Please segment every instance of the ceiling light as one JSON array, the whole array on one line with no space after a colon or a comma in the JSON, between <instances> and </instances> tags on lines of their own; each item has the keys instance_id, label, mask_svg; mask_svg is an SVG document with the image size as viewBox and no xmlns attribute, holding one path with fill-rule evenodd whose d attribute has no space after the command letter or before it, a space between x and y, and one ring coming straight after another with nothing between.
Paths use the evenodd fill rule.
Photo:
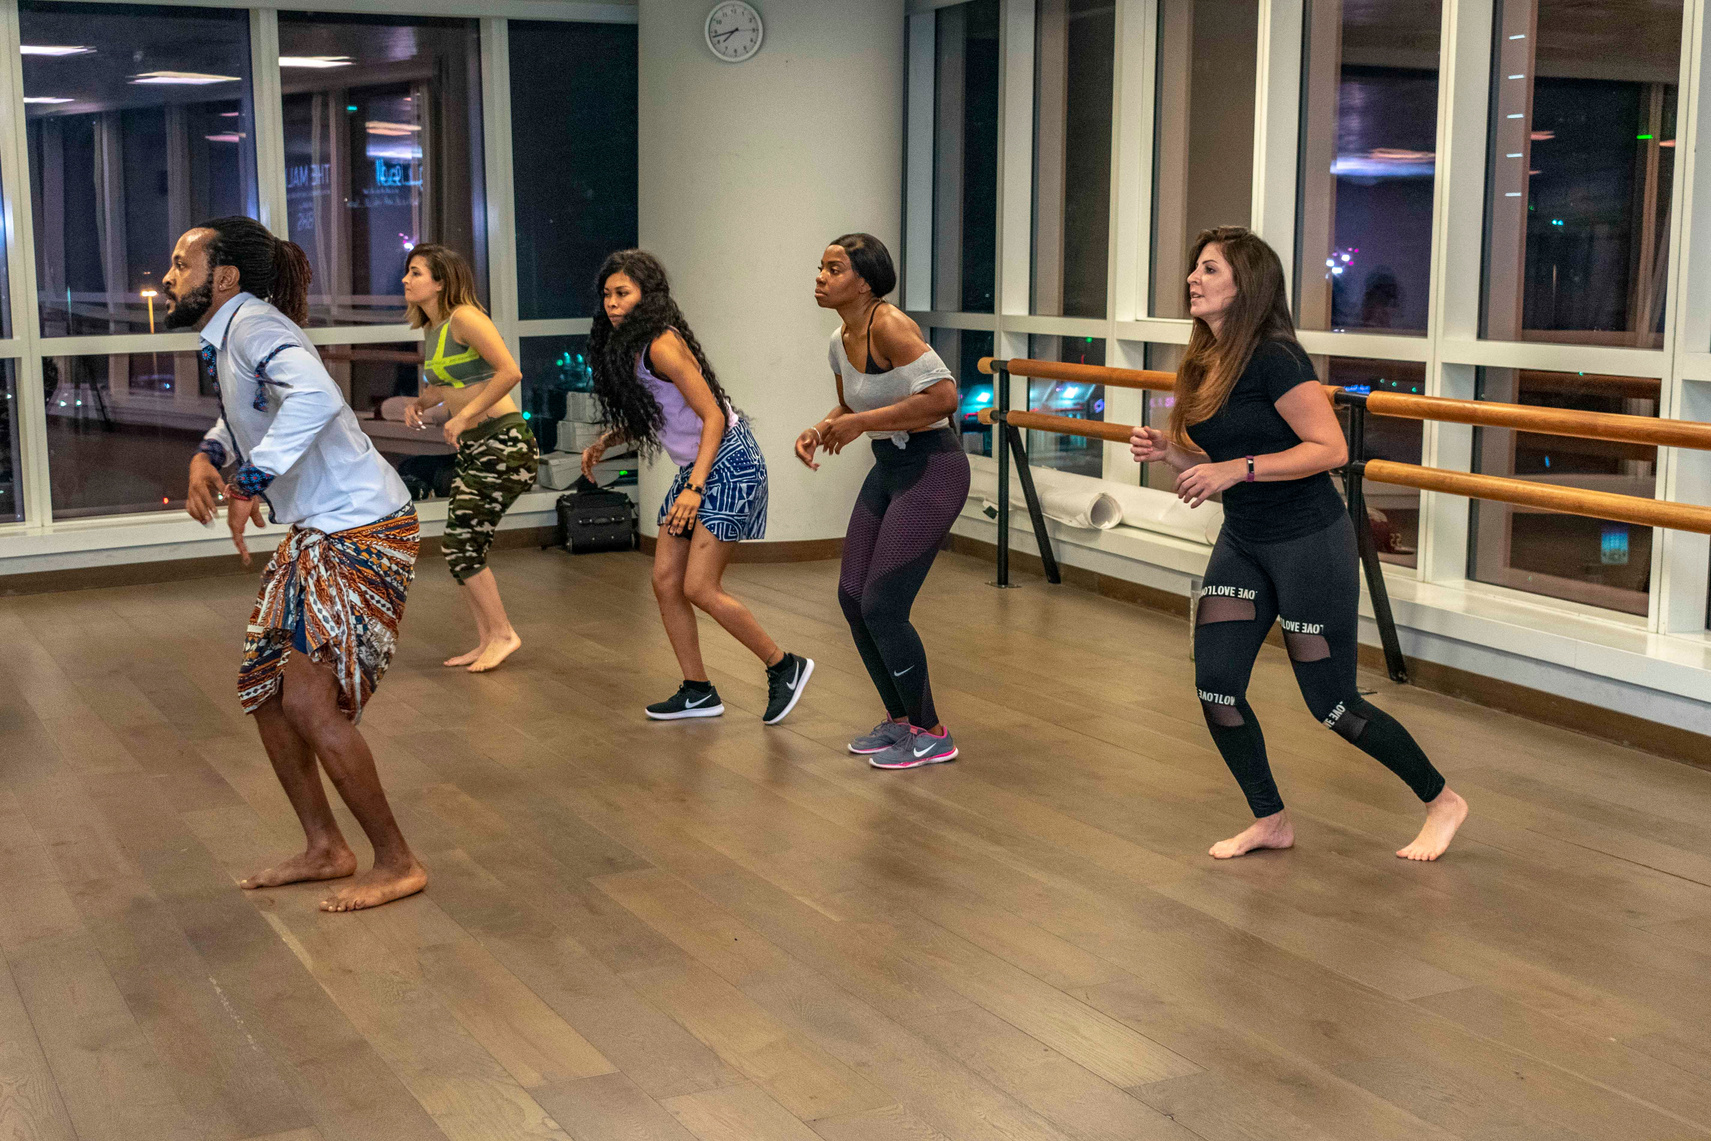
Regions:
<instances>
[{"instance_id":1,"label":"ceiling light","mask_svg":"<svg viewBox=\"0 0 1711 1141\"><path fill-rule=\"evenodd\" d=\"M205 135L205 139L210 142L221 143L238 143L243 139L244 135L240 133L223 133Z\"/></svg>"},{"instance_id":2,"label":"ceiling light","mask_svg":"<svg viewBox=\"0 0 1711 1141\"><path fill-rule=\"evenodd\" d=\"M349 56L280 56L278 61L281 68L296 68L325 69L351 66L354 62Z\"/></svg>"},{"instance_id":3,"label":"ceiling light","mask_svg":"<svg viewBox=\"0 0 1711 1141\"><path fill-rule=\"evenodd\" d=\"M385 136L402 136L406 137L421 130L419 125L378 121L369 121L365 123L366 133Z\"/></svg>"},{"instance_id":4,"label":"ceiling light","mask_svg":"<svg viewBox=\"0 0 1711 1141\"><path fill-rule=\"evenodd\" d=\"M95 50L86 46L67 46L35 45L23 44L21 48L21 54L27 56L36 56L59 57L91 53Z\"/></svg>"},{"instance_id":5,"label":"ceiling light","mask_svg":"<svg viewBox=\"0 0 1711 1141\"><path fill-rule=\"evenodd\" d=\"M197 86L239 81L239 77L190 72L168 71L156 71L133 76L130 83L144 85L184 85Z\"/></svg>"},{"instance_id":6,"label":"ceiling light","mask_svg":"<svg viewBox=\"0 0 1711 1141\"><path fill-rule=\"evenodd\" d=\"M27 96L22 100L26 104L40 104L55 105L73 102L72 98L62 97L32 96Z\"/></svg>"}]
</instances>

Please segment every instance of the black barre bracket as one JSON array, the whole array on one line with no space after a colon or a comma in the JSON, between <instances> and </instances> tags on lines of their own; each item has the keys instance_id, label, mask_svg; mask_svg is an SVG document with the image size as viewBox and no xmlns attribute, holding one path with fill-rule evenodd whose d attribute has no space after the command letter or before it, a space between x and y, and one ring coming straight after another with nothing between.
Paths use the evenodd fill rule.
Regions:
<instances>
[{"instance_id":1,"label":"black barre bracket","mask_svg":"<svg viewBox=\"0 0 1711 1141\"><path fill-rule=\"evenodd\" d=\"M1012 588L1009 571L1010 513L1009 465L1013 456L1047 581L1053 584L1061 584L1061 573L1044 519L1027 454L1020 431L1008 419L1010 408L1010 376L1006 361L993 361L993 369L996 406L991 415L998 466L998 497L996 581L993 585L1001 589Z\"/></svg>"},{"instance_id":2,"label":"black barre bracket","mask_svg":"<svg viewBox=\"0 0 1711 1141\"><path fill-rule=\"evenodd\" d=\"M1395 683L1404 684L1409 682L1407 663L1402 651L1371 524L1364 498L1365 440L1367 409L1366 395L1339 390L1334 400L1348 409L1347 444L1348 460L1342 471L1346 504L1353 526L1389 676Z\"/></svg>"}]
</instances>

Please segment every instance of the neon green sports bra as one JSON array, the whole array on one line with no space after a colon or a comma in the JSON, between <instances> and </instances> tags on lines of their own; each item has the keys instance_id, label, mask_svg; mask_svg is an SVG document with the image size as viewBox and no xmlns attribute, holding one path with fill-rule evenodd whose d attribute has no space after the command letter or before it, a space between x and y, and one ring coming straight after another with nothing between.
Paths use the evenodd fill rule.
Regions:
<instances>
[{"instance_id":1,"label":"neon green sports bra","mask_svg":"<svg viewBox=\"0 0 1711 1141\"><path fill-rule=\"evenodd\" d=\"M425 340L427 351L422 370L422 379L427 385L461 388L480 383L492 378L495 369L475 349L465 346L450 335L450 317L444 322L427 330Z\"/></svg>"}]
</instances>

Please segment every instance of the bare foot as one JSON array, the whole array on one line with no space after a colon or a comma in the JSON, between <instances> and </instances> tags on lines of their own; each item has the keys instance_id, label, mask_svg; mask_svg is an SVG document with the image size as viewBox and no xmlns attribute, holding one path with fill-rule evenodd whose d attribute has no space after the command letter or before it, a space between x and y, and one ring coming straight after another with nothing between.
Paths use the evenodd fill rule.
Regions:
<instances>
[{"instance_id":1,"label":"bare foot","mask_svg":"<svg viewBox=\"0 0 1711 1141\"><path fill-rule=\"evenodd\" d=\"M1426 822L1413 842L1398 851L1396 855L1401 858L1422 861L1434 861L1445 852L1468 814L1469 809L1465 800L1447 786L1435 799L1428 803Z\"/></svg>"},{"instance_id":2,"label":"bare foot","mask_svg":"<svg viewBox=\"0 0 1711 1141\"><path fill-rule=\"evenodd\" d=\"M422 891L428 882L427 869L412 857L408 865L400 869L376 867L339 889L320 903L321 910L331 912L345 912L377 907Z\"/></svg>"},{"instance_id":3,"label":"bare foot","mask_svg":"<svg viewBox=\"0 0 1711 1141\"><path fill-rule=\"evenodd\" d=\"M473 663L468 665L468 672L486 672L498 666L521 646L521 639L513 632L509 635L483 645Z\"/></svg>"},{"instance_id":4,"label":"bare foot","mask_svg":"<svg viewBox=\"0 0 1711 1141\"><path fill-rule=\"evenodd\" d=\"M1286 810L1258 819L1250 827L1234 837L1216 843L1209 850L1209 854L1216 859L1228 859L1238 857L1256 849L1286 849L1292 847L1294 838L1292 825Z\"/></svg>"},{"instance_id":5,"label":"bare foot","mask_svg":"<svg viewBox=\"0 0 1711 1141\"><path fill-rule=\"evenodd\" d=\"M483 646L478 645L475 649L448 659L444 661L443 665L449 667L466 666L475 661L481 654Z\"/></svg>"},{"instance_id":6,"label":"bare foot","mask_svg":"<svg viewBox=\"0 0 1711 1141\"><path fill-rule=\"evenodd\" d=\"M252 876L239 881L239 886L246 890L275 887L294 883L338 879L353 875L357 866L356 856L347 848L342 848L322 852L306 851Z\"/></svg>"}]
</instances>

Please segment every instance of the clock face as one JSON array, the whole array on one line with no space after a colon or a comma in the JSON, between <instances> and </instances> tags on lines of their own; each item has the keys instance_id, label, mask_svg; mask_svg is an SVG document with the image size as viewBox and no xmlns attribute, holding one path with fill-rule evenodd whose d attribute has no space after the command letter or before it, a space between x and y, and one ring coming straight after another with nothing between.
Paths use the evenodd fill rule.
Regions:
<instances>
[{"instance_id":1,"label":"clock face","mask_svg":"<svg viewBox=\"0 0 1711 1141\"><path fill-rule=\"evenodd\" d=\"M763 36L763 27L759 13L745 0L724 0L712 9L706 20L705 30L707 45L718 58L730 62L741 62L753 56L760 48Z\"/></svg>"}]
</instances>

